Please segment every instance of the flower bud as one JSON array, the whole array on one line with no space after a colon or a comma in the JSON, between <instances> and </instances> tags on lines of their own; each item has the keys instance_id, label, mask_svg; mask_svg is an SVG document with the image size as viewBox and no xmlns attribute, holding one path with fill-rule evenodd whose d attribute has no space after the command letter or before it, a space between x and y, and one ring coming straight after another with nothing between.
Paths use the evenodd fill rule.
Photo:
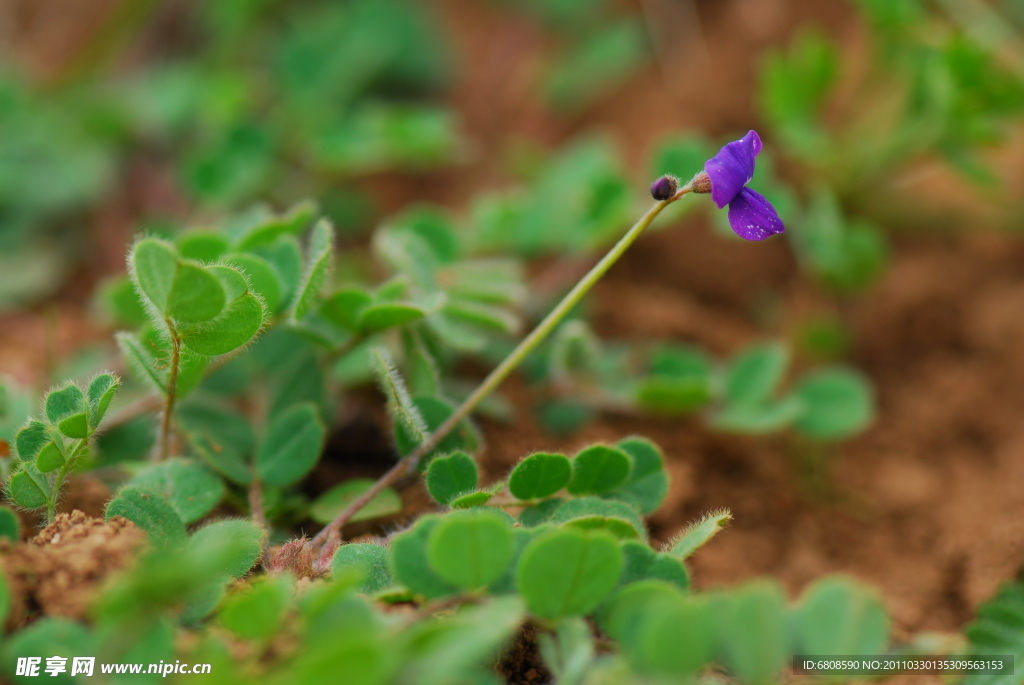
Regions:
<instances>
[{"instance_id":1,"label":"flower bud","mask_svg":"<svg viewBox=\"0 0 1024 685\"><path fill-rule=\"evenodd\" d=\"M651 184L650 189L651 195L655 200L660 201L667 200L677 193L678 185L678 181L674 176L664 175L659 178Z\"/></svg>"},{"instance_id":2,"label":"flower bud","mask_svg":"<svg viewBox=\"0 0 1024 685\"><path fill-rule=\"evenodd\" d=\"M712 193L712 182L710 177L704 170L695 175L689 184L692 193Z\"/></svg>"}]
</instances>

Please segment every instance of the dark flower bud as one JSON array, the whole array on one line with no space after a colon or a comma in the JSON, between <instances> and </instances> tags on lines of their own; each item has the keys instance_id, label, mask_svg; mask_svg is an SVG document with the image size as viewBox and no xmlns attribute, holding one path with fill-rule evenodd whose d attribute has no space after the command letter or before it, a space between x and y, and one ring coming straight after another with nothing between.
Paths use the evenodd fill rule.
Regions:
<instances>
[{"instance_id":1,"label":"dark flower bud","mask_svg":"<svg viewBox=\"0 0 1024 685\"><path fill-rule=\"evenodd\" d=\"M659 178L651 184L650 191L653 198L658 201L662 201L667 200L673 196L678 191L678 181L674 176L664 175Z\"/></svg>"},{"instance_id":2,"label":"dark flower bud","mask_svg":"<svg viewBox=\"0 0 1024 685\"><path fill-rule=\"evenodd\" d=\"M710 177L704 170L696 174L689 184L692 192L697 193L712 193L712 182Z\"/></svg>"}]
</instances>

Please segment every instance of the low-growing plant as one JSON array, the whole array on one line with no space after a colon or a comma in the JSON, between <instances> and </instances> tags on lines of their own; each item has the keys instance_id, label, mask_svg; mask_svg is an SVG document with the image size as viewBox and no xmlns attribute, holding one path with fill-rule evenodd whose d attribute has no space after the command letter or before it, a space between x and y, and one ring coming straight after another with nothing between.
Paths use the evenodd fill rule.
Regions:
<instances>
[{"instance_id":1,"label":"low-growing plant","mask_svg":"<svg viewBox=\"0 0 1024 685\"><path fill-rule=\"evenodd\" d=\"M665 176L651 186L656 202L480 384L455 404L446 393L438 364L486 348L488 331L512 332L516 320L509 308L522 288L510 264L469 258L428 215L379 233L375 247L396 274L375 288L331 285L333 230L309 205L212 230L186 232L171 240L146 235L129 252L129 281L110 286L106 299L118 319L137 328L117 334L120 350L141 391L113 410L119 379L105 372L83 387L69 383L45 394L42 418L29 420L15 435L6 493L14 504L53 516L68 472L96 451L108 460L119 448L138 458L140 449L93 443L104 416L120 432L134 422L158 422L147 465L137 464L105 510L107 518L124 517L148 535L149 548L132 568L101 593L87 623L48 615L6 639L0 659L7 669L21 656L54 652L118 662L173 663L210 663L217 682L492 683L506 647L528 623L546 668L561 682L677 682L720 667L743 683L772 682L796 653L877 654L889 649L889 619L875 593L850 579L823 578L791 607L778 584L763 580L727 590L694 593L685 561L730 521L729 511L710 512L664 546L652 545L645 519L661 506L669 487L664 455L652 441L636 436L566 454L543 451L525 455L503 480L483 484L475 458L481 439L469 416L557 328L581 299L666 207L690 193L710 193L741 237L761 239L783 228L768 201L746 187L761 145L754 132L724 148L687 185ZM336 383L373 375L385 399L399 461L381 478L327 492L309 511L327 524L313 538L281 536L306 506L294 489L321 457ZM774 395L785 368L784 349L770 344L742 353L725 372L713 420L778 413L777 404L798 404L787 419L812 436L835 437L837 417L851 408L832 404L842 381L807 377L784 399ZM391 485L419 473L438 509L383 537L342 541L346 523L402 510ZM221 501L247 517L210 520ZM0 619L12 610L7 588L0 585ZM0 517L0 536L18 535L8 518Z\"/></svg>"}]
</instances>

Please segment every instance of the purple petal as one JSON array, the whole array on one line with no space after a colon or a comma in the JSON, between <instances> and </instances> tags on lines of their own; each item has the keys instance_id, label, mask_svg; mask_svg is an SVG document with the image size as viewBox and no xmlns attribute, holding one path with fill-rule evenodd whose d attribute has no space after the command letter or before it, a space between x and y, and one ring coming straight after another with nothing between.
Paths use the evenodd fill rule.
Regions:
<instances>
[{"instance_id":1,"label":"purple petal","mask_svg":"<svg viewBox=\"0 0 1024 685\"><path fill-rule=\"evenodd\" d=\"M743 239L754 241L762 240L776 234L784 232L785 228L782 221L773 207L763 196L749 188L743 188L732 201L729 205L729 211L728 218L733 231Z\"/></svg>"},{"instance_id":2,"label":"purple petal","mask_svg":"<svg viewBox=\"0 0 1024 685\"><path fill-rule=\"evenodd\" d=\"M704 168L712 183L712 199L720 209L725 207L753 177L756 157L761 152L762 144L757 132L751 130L742 139L726 144L717 155L706 162Z\"/></svg>"}]
</instances>

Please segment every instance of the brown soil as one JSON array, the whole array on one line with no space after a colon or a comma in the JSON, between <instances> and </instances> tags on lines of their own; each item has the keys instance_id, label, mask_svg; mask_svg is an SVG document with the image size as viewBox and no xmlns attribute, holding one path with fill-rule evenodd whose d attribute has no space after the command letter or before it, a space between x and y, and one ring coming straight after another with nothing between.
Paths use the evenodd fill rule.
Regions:
<instances>
[{"instance_id":1,"label":"brown soil","mask_svg":"<svg viewBox=\"0 0 1024 685\"><path fill-rule=\"evenodd\" d=\"M526 623L517 634L515 639L495 667L496 672L501 676L508 685L543 685L553 681L553 677L542 660L536 640L537 636L535 627Z\"/></svg>"},{"instance_id":2,"label":"brown soil","mask_svg":"<svg viewBox=\"0 0 1024 685\"><path fill-rule=\"evenodd\" d=\"M124 517L113 517L108 521L92 518L77 510L70 513L59 514L54 522L45 528L32 540L12 545L0 540L0 561L9 583L12 609L7 624L9 628L16 628L39 614L77 619L85 618L87 611L101 586L115 573L131 565L146 542L145 534Z\"/></svg>"}]
</instances>

